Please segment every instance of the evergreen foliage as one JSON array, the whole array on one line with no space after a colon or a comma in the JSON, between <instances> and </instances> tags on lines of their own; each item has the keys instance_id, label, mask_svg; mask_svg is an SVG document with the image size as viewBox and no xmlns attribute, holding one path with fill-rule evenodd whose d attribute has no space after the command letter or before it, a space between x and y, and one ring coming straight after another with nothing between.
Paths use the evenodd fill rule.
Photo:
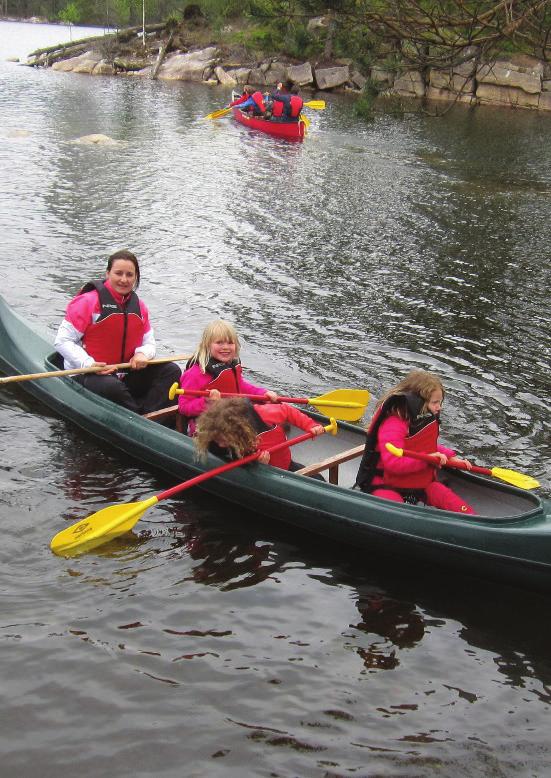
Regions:
<instances>
[{"instance_id":1,"label":"evergreen foliage","mask_svg":"<svg viewBox=\"0 0 551 778\"><path fill-rule=\"evenodd\" d=\"M367 67L375 59L387 56L396 58L406 67L422 68L455 64L468 46L476 46L480 56L490 59L500 53L521 52L551 62L551 0L68 0L2 0L0 8L4 15L12 18L77 19L79 23L121 27L141 24L143 8L148 23L163 21L170 17L186 19L186 8L196 6L212 28L222 30L233 20L240 19L239 34L247 47L267 53L280 52L302 59L348 57ZM314 17L323 17L323 25L312 31L307 23Z\"/></svg>"}]
</instances>

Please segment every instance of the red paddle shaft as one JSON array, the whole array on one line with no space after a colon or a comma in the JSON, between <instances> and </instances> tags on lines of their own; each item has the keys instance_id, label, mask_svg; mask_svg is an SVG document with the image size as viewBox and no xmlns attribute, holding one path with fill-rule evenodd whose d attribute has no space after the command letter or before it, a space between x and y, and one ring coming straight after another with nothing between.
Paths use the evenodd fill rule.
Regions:
<instances>
[{"instance_id":1,"label":"red paddle shaft","mask_svg":"<svg viewBox=\"0 0 551 778\"><path fill-rule=\"evenodd\" d=\"M469 472L477 473L487 475L493 475L491 469L474 465L469 469L465 463L448 459L446 463L445 467L449 467L462 470L469 470ZM403 449L403 456L425 461L436 466L440 467L441 463L439 459L429 454L405 449Z\"/></svg>"},{"instance_id":2,"label":"red paddle shaft","mask_svg":"<svg viewBox=\"0 0 551 778\"><path fill-rule=\"evenodd\" d=\"M163 500L217 475L236 468L254 461L260 456L261 452L257 451L241 459L231 462L225 464L201 474L191 479L166 490L157 495L157 501ZM271 453L287 447L293 446L308 439L316 437L315 433L310 431L289 440L271 446L263 450ZM329 431L334 428L329 424L324 430Z\"/></svg>"}]
</instances>

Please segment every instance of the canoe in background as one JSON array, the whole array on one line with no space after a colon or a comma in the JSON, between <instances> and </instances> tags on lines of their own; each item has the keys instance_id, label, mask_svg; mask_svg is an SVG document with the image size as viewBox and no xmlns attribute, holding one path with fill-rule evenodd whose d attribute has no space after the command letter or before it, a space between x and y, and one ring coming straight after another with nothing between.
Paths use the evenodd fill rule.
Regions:
<instances>
[{"instance_id":1,"label":"canoe in background","mask_svg":"<svg viewBox=\"0 0 551 778\"><path fill-rule=\"evenodd\" d=\"M305 122L301 119L297 122L280 122L272 120L267 120L260 117L255 117L241 111L238 107L233 107L232 112L233 118L239 123L251 129L257 130L273 136L284 138L290 140L302 140L305 136L305 131L306 127Z\"/></svg>"}]
</instances>

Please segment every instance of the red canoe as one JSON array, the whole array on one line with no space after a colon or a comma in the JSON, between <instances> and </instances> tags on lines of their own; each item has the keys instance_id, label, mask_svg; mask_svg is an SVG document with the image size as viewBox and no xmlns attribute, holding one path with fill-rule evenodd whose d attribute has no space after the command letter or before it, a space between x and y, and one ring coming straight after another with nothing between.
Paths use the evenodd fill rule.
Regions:
<instances>
[{"instance_id":1,"label":"red canoe","mask_svg":"<svg viewBox=\"0 0 551 778\"><path fill-rule=\"evenodd\" d=\"M257 130L275 136L285 138L291 140L302 140L306 133L306 127L305 122L301 119L297 122L280 122L263 119L259 117L255 117L244 113L235 106L232 111L233 117L236 121L252 129Z\"/></svg>"}]
</instances>

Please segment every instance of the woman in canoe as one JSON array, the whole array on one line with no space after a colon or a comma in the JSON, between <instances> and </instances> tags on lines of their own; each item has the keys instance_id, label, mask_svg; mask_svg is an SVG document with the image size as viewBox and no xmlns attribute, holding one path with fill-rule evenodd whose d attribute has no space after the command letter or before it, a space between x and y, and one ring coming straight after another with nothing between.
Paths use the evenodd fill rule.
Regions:
<instances>
[{"instance_id":1,"label":"woman in canoe","mask_svg":"<svg viewBox=\"0 0 551 778\"><path fill-rule=\"evenodd\" d=\"M440 416L444 395L443 385L437 376L424 370L414 370L394 387L387 392L380 401L367 431L367 442L356 480L356 484L361 490L382 498L400 502L416 503L420 501L437 508L473 515L473 509L454 492L436 479L436 467L427 463L407 456L397 457L385 449L388 442L399 448L430 454L439 459L441 467L449 460L464 462L469 470L472 466L468 461L457 458L454 451L438 443Z\"/></svg>"},{"instance_id":2,"label":"woman in canoe","mask_svg":"<svg viewBox=\"0 0 551 778\"><path fill-rule=\"evenodd\" d=\"M222 399L211 407L198 419L195 443L200 456L204 457L209 450L216 455L229 457L235 459L244 457L260 449L259 461L264 464L271 464L282 469L294 471L300 469L302 465L292 461L288 446L271 454L264 449L287 440L282 424L289 423L316 436L324 432L323 426L292 406L285 403L262 404L254 405L250 400L243 398Z\"/></svg>"},{"instance_id":3,"label":"woman in canoe","mask_svg":"<svg viewBox=\"0 0 551 778\"><path fill-rule=\"evenodd\" d=\"M234 327L224 320L214 320L208 324L204 330L199 344L180 379L180 388L186 390L209 390L209 397L199 397L183 394L179 396L178 405L179 411L188 421L188 431L191 436L195 433L195 420L212 403L221 399L221 393L254 394L273 402L277 400L277 393L254 385L244 380L239 356L240 350L240 342Z\"/></svg>"},{"instance_id":4,"label":"woman in canoe","mask_svg":"<svg viewBox=\"0 0 551 778\"><path fill-rule=\"evenodd\" d=\"M120 250L108 257L105 279L86 283L69 304L65 317L59 328L55 341L55 349L63 357L65 370L129 362L130 370L119 373L109 370L74 377L87 389L137 413L146 413L161 409L169 404L168 393L170 386L181 377L181 369L174 363L151 365L147 363L155 357L156 345L147 307L135 292L140 280L138 259L129 250Z\"/></svg>"}]
</instances>

